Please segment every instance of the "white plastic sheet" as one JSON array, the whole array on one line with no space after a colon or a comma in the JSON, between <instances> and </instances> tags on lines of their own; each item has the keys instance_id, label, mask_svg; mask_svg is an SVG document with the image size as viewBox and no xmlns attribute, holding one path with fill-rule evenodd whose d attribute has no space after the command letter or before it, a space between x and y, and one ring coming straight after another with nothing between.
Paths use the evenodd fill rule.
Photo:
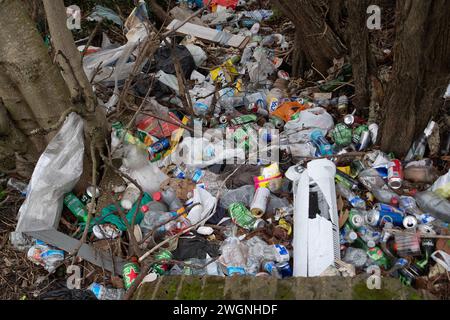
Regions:
<instances>
[{"instance_id":1,"label":"white plastic sheet","mask_svg":"<svg viewBox=\"0 0 450 320\"><path fill-rule=\"evenodd\" d=\"M64 195L73 189L83 171L84 138L83 131L83 119L75 113L71 113L67 118L61 129L48 145L46 149L39 159L34 170L29 186L29 192L24 202L19 211L19 220L16 228L16 232L34 231L52 229L57 229L63 204L63 199Z\"/></svg>"}]
</instances>

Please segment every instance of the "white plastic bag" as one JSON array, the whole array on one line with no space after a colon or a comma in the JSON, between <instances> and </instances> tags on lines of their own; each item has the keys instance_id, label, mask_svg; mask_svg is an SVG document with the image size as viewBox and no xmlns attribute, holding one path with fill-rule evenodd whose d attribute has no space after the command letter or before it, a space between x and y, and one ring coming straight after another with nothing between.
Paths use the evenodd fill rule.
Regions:
<instances>
[{"instance_id":1,"label":"white plastic bag","mask_svg":"<svg viewBox=\"0 0 450 320\"><path fill-rule=\"evenodd\" d=\"M294 120L287 122L285 126L285 130L293 130L301 128L308 129L320 129L328 131L334 127L334 122L332 117L325 109L320 107L316 107L301 111L298 118Z\"/></svg>"},{"instance_id":2,"label":"white plastic bag","mask_svg":"<svg viewBox=\"0 0 450 320\"><path fill-rule=\"evenodd\" d=\"M136 147L137 146L129 145L126 148L126 154L123 163L122 167L120 169L121 171L126 173L140 185L144 192L151 194L160 190L160 184L169 177L161 171L155 163L150 163L147 158L146 154Z\"/></svg>"},{"instance_id":3,"label":"white plastic bag","mask_svg":"<svg viewBox=\"0 0 450 320\"><path fill-rule=\"evenodd\" d=\"M75 113L71 113L65 121L61 129L51 141L39 159L34 170L29 186L29 191L25 201L22 205L19 211L19 220L16 229L16 233L53 229L57 228L59 223L60 215L62 211L64 195L72 190L82 174L83 168L84 143L83 126L83 119ZM15 246L20 244L13 243ZM20 239L12 237L11 239Z\"/></svg>"},{"instance_id":4,"label":"white plastic bag","mask_svg":"<svg viewBox=\"0 0 450 320\"><path fill-rule=\"evenodd\" d=\"M435 183L431 186L430 191L434 192L444 198L450 198L450 168L449 171L434 182Z\"/></svg>"}]
</instances>

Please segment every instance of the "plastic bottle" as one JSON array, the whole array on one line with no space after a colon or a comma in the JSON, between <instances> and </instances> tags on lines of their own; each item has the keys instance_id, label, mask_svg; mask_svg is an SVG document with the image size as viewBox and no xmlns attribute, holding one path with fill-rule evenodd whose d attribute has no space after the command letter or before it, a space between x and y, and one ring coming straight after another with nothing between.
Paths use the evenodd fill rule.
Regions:
<instances>
[{"instance_id":1,"label":"plastic bottle","mask_svg":"<svg viewBox=\"0 0 450 320\"><path fill-rule=\"evenodd\" d=\"M365 210L366 210L366 205L365 201L355 194L355 193L348 189L340 183L336 183L336 189L339 194L347 199L353 207L358 209Z\"/></svg>"},{"instance_id":2,"label":"plastic bottle","mask_svg":"<svg viewBox=\"0 0 450 320\"><path fill-rule=\"evenodd\" d=\"M180 200L176 197L176 191L171 188L168 189L164 191L158 192L157 192L152 195L152 198L156 201L162 201L168 206L170 211L176 211L180 209L183 205Z\"/></svg>"},{"instance_id":3,"label":"plastic bottle","mask_svg":"<svg viewBox=\"0 0 450 320\"><path fill-rule=\"evenodd\" d=\"M450 201L449 201L430 191L423 191L415 195L415 198L419 207L426 212L429 213L436 218L450 224Z\"/></svg>"},{"instance_id":4,"label":"plastic bottle","mask_svg":"<svg viewBox=\"0 0 450 320\"><path fill-rule=\"evenodd\" d=\"M92 291L99 301L100 300L122 300L124 296L125 292L123 289L119 289L107 288L104 286L95 282L90 285L88 289Z\"/></svg>"},{"instance_id":5,"label":"plastic bottle","mask_svg":"<svg viewBox=\"0 0 450 320\"><path fill-rule=\"evenodd\" d=\"M7 186L20 192L22 194L20 195L26 196L28 187L28 184L25 183L14 178L10 178L7 183Z\"/></svg>"},{"instance_id":6,"label":"plastic bottle","mask_svg":"<svg viewBox=\"0 0 450 320\"><path fill-rule=\"evenodd\" d=\"M281 99L285 97L285 95L282 89L278 88L272 88L268 94L266 99L268 107L268 111L271 113L275 111L279 106L281 103Z\"/></svg>"},{"instance_id":7,"label":"plastic bottle","mask_svg":"<svg viewBox=\"0 0 450 320\"><path fill-rule=\"evenodd\" d=\"M245 275L245 267L247 264L247 251L246 245L241 242L237 237L233 236L226 239L223 243L221 247L221 251L222 253L220 258L222 263L226 268L226 272L228 276L235 274Z\"/></svg>"},{"instance_id":8,"label":"plastic bottle","mask_svg":"<svg viewBox=\"0 0 450 320\"><path fill-rule=\"evenodd\" d=\"M372 168L365 170L360 173L358 178L361 183L371 192L378 201L384 203L389 204L393 204L398 203L399 197L397 194L390 189L378 173L376 169Z\"/></svg>"},{"instance_id":9,"label":"plastic bottle","mask_svg":"<svg viewBox=\"0 0 450 320\"><path fill-rule=\"evenodd\" d=\"M168 210L167 206L163 203L158 201L151 201L151 202L144 206L143 205L141 210L142 210L145 214L143 219L140 224L140 227L142 231L143 235L145 235L151 231L153 230L153 228L157 225L156 221L160 218L158 217L163 214L168 211Z\"/></svg>"},{"instance_id":10,"label":"plastic bottle","mask_svg":"<svg viewBox=\"0 0 450 320\"><path fill-rule=\"evenodd\" d=\"M129 183L122 196L121 202L120 203L123 208L127 210L130 210L135 202L139 199L140 194L140 190L132 183Z\"/></svg>"},{"instance_id":11,"label":"plastic bottle","mask_svg":"<svg viewBox=\"0 0 450 320\"><path fill-rule=\"evenodd\" d=\"M345 254L343 258L343 261L349 263L353 265L357 268L361 268L367 263L368 257L366 251L363 249L350 247L346 249Z\"/></svg>"},{"instance_id":12,"label":"plastic bottle","mask_svg":"<svg viewBox=\"0 0 450 320\"><path fill-rule=\"evenodd\" d=\"M325 138L320 130L315 130L311 133L310 137L311 139L318 149L321 156L333 155L331 144Z\"/></svg>"},{"instance_id":13,"label":"plastic bottle","mask_svg":"<svg viewBox=\"0 0 450 320\"><path fill-rule=\"evenodd\" d=\"M404 160L406 162L422 159L425 153L427 142L428 137L430 137L436 124L434 121L430 121L424 131L419 137L412 145L407 154Z\"/></svg>"},{"instance_id":14,"label":"plastic bottle","mask_svg":"<svg viewBox=\"0 0 450 320\"><path fill-rule=\"evenodd\" d=\"M409 196L400 196L399 201L399 205L400 209L404 210L407 214L415 216L416 218L420 218L420 217L423 213L423 211L418 208L416 201L413 197Z\"/></svg>"},{"instance_id":15,"label":"plastic bottle","mask_svg":"<svg viewBox=\"0 0 450 320\"><path fill-rule=\"evenodd\" d=\"M357 238L358 237L357 234L352 228L349 224L345 224L343 228L341 228L340 233L340 243L343 244L349 244L354 242Z\"/></svg>"},{"instance_id":16,"label":"plastic bottle","mask_svg":"<svg viewBox=\"0 0 450 320\"><path fill-rule=\"evenodd\" d=\"M222 96L219 101L220 105L226 114L230 114L234 112L235 108L239 107L244 106L244 101L243 97L234 96L230 96L226 94L227 95Z\"/></svg>"}]
</instances>

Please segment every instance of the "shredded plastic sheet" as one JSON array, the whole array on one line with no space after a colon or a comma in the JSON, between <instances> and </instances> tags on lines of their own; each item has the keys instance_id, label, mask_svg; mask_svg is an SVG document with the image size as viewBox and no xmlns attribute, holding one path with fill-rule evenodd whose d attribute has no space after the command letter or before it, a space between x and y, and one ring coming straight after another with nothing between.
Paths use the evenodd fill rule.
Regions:
<instances>
[{"instance_id":1,"label":"shredded plastic sheet","mask_svg":"<svg viewBox=\"0 0 450 320\"><path fill-rule=\"evenodd\" d=\"M84 142L83 127L83 119L75 113L71 113L65 121L61 129L48 145L46 149L39 159L34 170L29 186L29 192L24 202L19 211L19 220L16 229L16 233L53 229L57 228L62 210L64 195L72 190L82 174L83 168Z\"/></svg>"}]
</instances>

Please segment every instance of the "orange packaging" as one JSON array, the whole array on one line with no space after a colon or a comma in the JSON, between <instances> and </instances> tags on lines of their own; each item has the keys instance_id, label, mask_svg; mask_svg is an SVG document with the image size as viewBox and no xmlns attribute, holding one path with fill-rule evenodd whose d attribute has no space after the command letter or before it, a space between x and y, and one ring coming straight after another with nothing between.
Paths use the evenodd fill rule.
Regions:
<instances>
[{"instance_id":1,"label":"orange packaging","mask_svg":"<svg viewBox=\"0 0 450 320\"><path fill-rule=\"evenodd\" d=\"M302 104L296 101L292 102L285 102L280 105L272 114L273 115L284 120L286 123L290 120L293 115L299 112L310 108L310 106L308 105Z\"/></svg>"}]
</instances>

